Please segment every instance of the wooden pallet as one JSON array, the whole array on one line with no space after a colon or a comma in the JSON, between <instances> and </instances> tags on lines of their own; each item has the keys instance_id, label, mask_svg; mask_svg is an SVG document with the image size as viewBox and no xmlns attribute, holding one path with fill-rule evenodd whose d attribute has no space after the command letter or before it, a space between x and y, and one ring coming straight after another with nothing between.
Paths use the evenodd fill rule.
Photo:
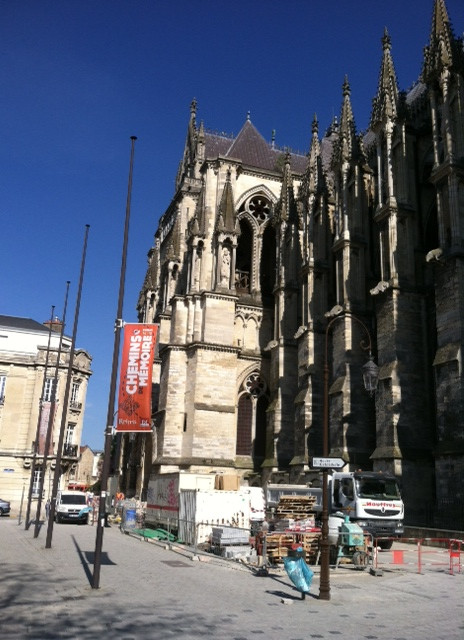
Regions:
<instances>
[{"instance_id":1,"label":"wooden pallet","mask_svg":"<svg viewBox=\"0 0 464 640\"><path fill-rule=\"evenodd\" d=\"M308 533L302 534L300 543L303 548L305 555L305 560L307 564L316 564L319 549L321 533L319 531L314 533Z\"/></svg>"},{"instance_id":2,"label":"wooden pallet","mask_svg":"<svg viewBox=\"0 0 464 640\"><path fill-rule=\"evenodd\" d=\"M267 556L270 562L278 564L282 562L283 557L287 556L289 550L294 542L294 537L292 534L282 533L271 533L266 536L267 549L266 550Z\"/></svg>"},{"instance_id":3,"label":"wooden pallet","mask_svg":"<svg viewBox=\"0 0 464 640\"><path fill-rule=\"evenodd\" d=\"M276 508L276 516L279 518L289 518L297 520L300 520L313 515L316 502L316 498L313 496L282 496Z\"/></svg>"},{"instance_id":4,"label":"wooden pallet","mask_svg":"<svg viewBox=\"0 0 464 640\"><path fill-rule=\"evenodd\" d=\"M287 556L289 550L293 545L297 544L303 548L305 560L307 564L315 564L316 562L319 549L320 532L308 533L283 533L275 532L266 535L266 551L268 559L271 563L278 564L283 562L283 558Z\"/></svg>"}]
</instances>

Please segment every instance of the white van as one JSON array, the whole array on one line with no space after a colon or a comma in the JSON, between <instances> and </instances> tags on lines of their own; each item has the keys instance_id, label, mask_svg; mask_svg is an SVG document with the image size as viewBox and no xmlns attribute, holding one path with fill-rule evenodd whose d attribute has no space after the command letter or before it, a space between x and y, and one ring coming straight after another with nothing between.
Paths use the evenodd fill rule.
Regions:
<instances>
[{"instance_id":1,"label":"white van","mask_svg":"<svg viewBox=\"0 0 464 640\"><path fill-rule=\"evenodd\" d=\"M60 490L57 494L55 509L55 520L58 524L66 521L71 522L75 522L87 524L90 509L87 505L86 495L84 492L69 490Z\"/></svg>"}]
</instances>

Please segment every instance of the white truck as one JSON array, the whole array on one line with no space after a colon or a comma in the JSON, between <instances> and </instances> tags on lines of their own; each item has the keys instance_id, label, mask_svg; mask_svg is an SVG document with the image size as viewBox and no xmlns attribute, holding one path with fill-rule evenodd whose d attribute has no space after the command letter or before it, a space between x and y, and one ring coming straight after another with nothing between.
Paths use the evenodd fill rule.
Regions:
<instances>
[{"instance_id":1,"label":"white truck","mask_svg":"<svg viewBox=\"0 0 464 640\"><path fill-rule=\"evenodd\" d=\"M57 494L55 506L55 520L57 523L70 522L76 522L84 524L87 524L90 508L87 504L87 498L85 492L70 490L60 490Z\"/></svg>"},{"instance_id":2,"label":"white truck","mask_svg":"<svg viewBox=\"0 0 464 640\"><path fill-rule=\"evenodd\" d=\"M390 538L378 541L378 546L385 549L392 547L393 538L399 538L403 534L404 506L397 480L393 475L369 471L355 471L353 472L333 472L328 476L329 514L341 513L376 538ZM276 506L281 495L311 495L316 497L315 512L322 511L322 488L310 487L303 485L271 485L267 486L266 492L268 509Z\"/></svg>"}]
</instances>

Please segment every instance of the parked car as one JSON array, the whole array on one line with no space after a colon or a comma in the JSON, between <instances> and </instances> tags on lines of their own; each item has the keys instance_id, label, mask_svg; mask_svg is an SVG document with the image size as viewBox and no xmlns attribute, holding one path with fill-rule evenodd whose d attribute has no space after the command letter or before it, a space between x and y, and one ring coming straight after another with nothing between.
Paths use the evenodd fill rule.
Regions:
<instances>
[{"instance_id":1,"label":"parked car","mask_svg":"<svg viewBox=\"0 0 464 640\"><path fill-rule=\"evenodd\" d=\"M8 515L10 512L10 502L4 500L0 498L0 516L4 515Z\"/></svg>"}]
</instances>

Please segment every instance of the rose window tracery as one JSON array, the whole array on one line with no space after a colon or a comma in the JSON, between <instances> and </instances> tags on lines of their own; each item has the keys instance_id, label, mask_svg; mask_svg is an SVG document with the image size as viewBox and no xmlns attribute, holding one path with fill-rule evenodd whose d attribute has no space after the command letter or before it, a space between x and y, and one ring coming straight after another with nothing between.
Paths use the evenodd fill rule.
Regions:
<instances>
[{"instance_id":1,"label":"rose window tracery","mask_svg":"<svg viewBox=\"0 0 464 640\"><path fill-rule=\"evenodd\" d=\"M265 198L261 196L255 196L250 200L249 207L249 211L258 222L260 224L264 222L268 218L270 210L270 205L269 201Z\"/></svg>"},{"instance_id":2,"label":"rose window tracery","mask_svg":"<svg viewBox=\"0 0 464 640\"><path fill-rule=\"evenodd\" d=\"M241 206L241 211L248 211L251 216L257 221L258 225L262 224L269 218L271 210L271 205L269 200L265 196L261 195L254 195L246 201L242 207Z\"/></svg>"},{"instance_id":3,"label":"rose window tracery","mask_svg":"<svg viewBox=\"0 0 464 640\"><path fill-rule=\"evenodd\" d=\"M266 384L261 378L258 373L252 373L247 378L244 383L244 387L248 392L252 396L257 398L265 393L266 389Z\"/></svg>"}]
</instances>

